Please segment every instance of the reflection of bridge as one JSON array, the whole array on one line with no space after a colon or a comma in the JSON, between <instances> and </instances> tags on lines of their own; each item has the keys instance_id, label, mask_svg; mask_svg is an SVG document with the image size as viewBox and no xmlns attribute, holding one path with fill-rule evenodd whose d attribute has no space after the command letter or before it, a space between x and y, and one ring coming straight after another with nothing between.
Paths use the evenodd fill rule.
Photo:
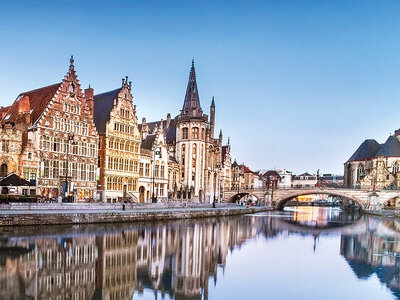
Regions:
<instances>
[{"instance_id":1,"label":"reflection of bridge","mask_svg":"<svg viewBox=\"0 0 400 300\"><path fill-rule=\"evenodd\" d=\"M266 189L240 189L238 194L238 190L233 190L224 192L224 202L235 202L244 196L249 195L255 196L260 201L269 201L275 208L282 209L286 202L298 196L313 194L324 194L332 196L345 198L348 199L351 205L352 201L363 207L376 200L376 204L384 205L389 201L399 197L400 199L400 190L384 190L358 189L336 188L314 187L310 187L306 188L296 188Z\"/></svg>"}]
</instances>

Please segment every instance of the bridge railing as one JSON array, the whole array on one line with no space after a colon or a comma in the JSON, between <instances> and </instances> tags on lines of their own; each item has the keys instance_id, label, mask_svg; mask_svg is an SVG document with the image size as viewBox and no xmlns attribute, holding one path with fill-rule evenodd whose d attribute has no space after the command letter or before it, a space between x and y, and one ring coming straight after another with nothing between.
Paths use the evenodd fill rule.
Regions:
<instances>
[{"instance_id":1,"label":"bridge railing","mask_svg":"<svg viewBox=\"0 0 400 300\"><path fill-rule=\"evenodd\" d=\"M236 192L243 193L247 191L264 191L289 190L294 190L292 189L301 190L319 189L330 190L342 189L357 190L374 190L374 189L371 185L371 187L366 187L358 185L353 185L351 186L345 185L327 186L321 185L323 186L304 186L282 187L273 188L261 187L255 187L251 188L241 187L238 191L238 188L232 188L228 190L225 191L228 192ZM400 185L399 187L395 186L387 186L389 187L379 188L375 188L376 191L377 190L400 190Z\"/></svg>"}]
</instances>

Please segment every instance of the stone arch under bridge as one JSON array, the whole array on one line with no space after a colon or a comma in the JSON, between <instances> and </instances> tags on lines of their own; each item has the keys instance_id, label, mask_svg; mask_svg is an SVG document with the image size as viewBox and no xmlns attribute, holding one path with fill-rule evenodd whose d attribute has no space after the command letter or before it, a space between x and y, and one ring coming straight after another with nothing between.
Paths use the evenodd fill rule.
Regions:
<instances>
[{"instance_id":1,"label":"stone arch under bridge","mask_svg":"<svg viewBox=\"0 0 400 300\"><path fill-rule=\"evenodd\" d=\"M359 205L362 208L369 204L373 196L376 200L376 204L383 205L394 199L400 199L400 190L377 190L373 191L369 189L358 189L336 188L287 188L271 190L263 189L245 189L237 191L224 191L224 202L232 202L232 199L239 194L244 195L249 194L254 196L261 201L269 201L276 209L282 209L289 200L298 196L312 194L325 194L345 198L353 201Z\"/></svg>"}]
</instances>

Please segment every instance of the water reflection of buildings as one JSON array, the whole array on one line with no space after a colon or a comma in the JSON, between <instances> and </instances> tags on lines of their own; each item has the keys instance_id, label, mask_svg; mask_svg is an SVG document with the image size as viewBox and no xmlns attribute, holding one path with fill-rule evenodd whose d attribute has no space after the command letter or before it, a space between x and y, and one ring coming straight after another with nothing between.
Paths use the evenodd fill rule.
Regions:
<instances>
[{"instance_id":1,"label":"water reflection of buildings","mask_svg":"<svg viewBox=\"0 0 400 300\"><path fill-rule=\"evenodd\" d=\"M400 298L400 234L399 230L400 222L396 220L378 221L372 218L365 218L364 221L367 229L364 233L355 235L341 235L341 243L340 252L344 257L356 275L360 279L366 279L375 274L381 282L385 284L392 290L393 294Z\"/></svg>"},{"instance_id":2,"label":"water reflection of buildings","mask_svg":"<svg viewBox=\"0 0 400 300\"><path fill-rule=\"evenodd\" d=\"M76 234L66 238L26 238L27 243L22 238L17 242L29 249L16 257L0 254L0 299L105 299L109 300L130 299L136 293L142 293L146 290L152 290L155 294L168 295L174 299L208 299L208 288L210 277L216 284L218 267L225 268L228 251L232 250L257 234L261 228L258 223L264 222L262 218L238 218L177 222L158 225L138 225L99 235Z\"/></svg>"},{"instance_id":3,"label":"water reflection of buildings","mask_svg":"<svg viewBox=\"0 0 400 300\"><path fill-rule=\"evenodd\" d=\"M94 291L95 287L94 283L95 277L95 240L93 236L86 236L67 240L51 238L47 239L39 239L35 240L32 251L15 258L10 257L4 254L1 255L0 274L0 299L90 299Z\"/></svg>"}]
</instances>

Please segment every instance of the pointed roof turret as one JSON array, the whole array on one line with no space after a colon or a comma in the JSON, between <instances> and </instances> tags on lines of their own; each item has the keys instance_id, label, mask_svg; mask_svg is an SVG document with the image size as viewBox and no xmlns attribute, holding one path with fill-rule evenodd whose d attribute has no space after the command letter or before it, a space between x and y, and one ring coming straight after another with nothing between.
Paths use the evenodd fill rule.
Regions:
<instances>
[{"instance_id":1,"label":"pointed roof turret","mask_svg":"<svg viewBox=\"0 0 400 300\"><path fill-rule=\"evenodd\" d=\"M215 107L215 104L214 97L213 95L212 100L211 107Z\"/></svg>"},{"instance_id":2,"label":"pointed roof turret","mask_svg":"<svg viewBox=\"0 0 400 300\"><path fill-rule=\"evenodd\" d=\"M200 103L198 90L197 86L195 69L194 64L194 60L192 60L192 64L189 77L188 84L187 88L184 102L182 112L181 114L186 116L193 117L201 117L203 113Z\"/></svg>"}]
</instances>

